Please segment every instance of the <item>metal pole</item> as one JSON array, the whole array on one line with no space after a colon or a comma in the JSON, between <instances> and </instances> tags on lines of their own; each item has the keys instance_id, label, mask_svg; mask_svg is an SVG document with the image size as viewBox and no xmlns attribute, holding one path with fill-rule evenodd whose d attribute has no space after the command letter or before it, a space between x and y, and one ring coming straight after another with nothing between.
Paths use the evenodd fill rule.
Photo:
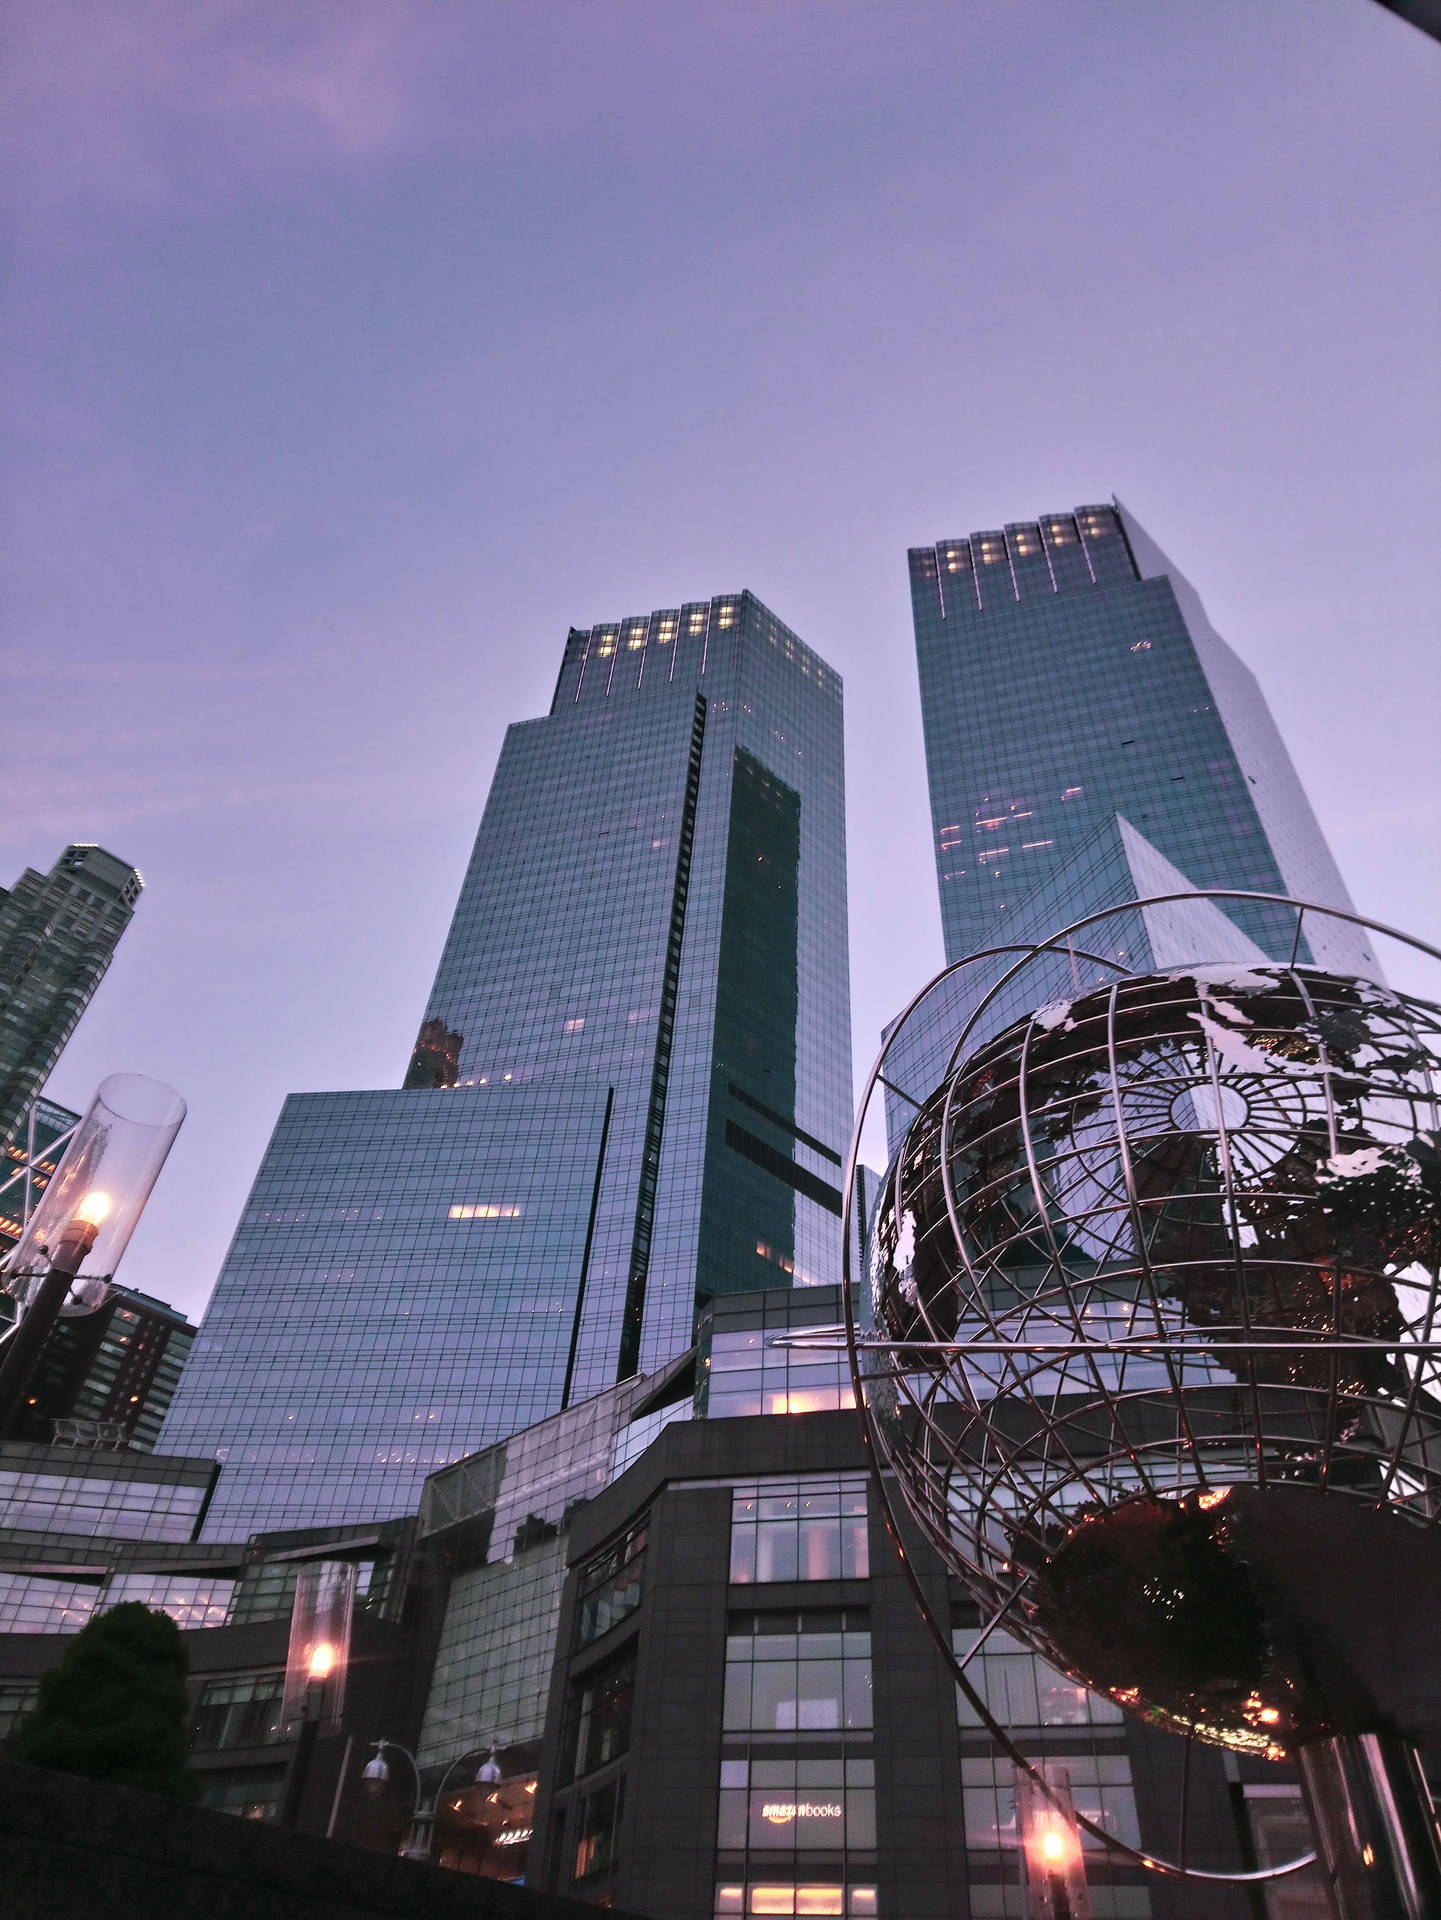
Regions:
<instances>
[{"instance_id":1,"label":"metal pole","mask_svg":"<svg viewBox=\"0 0 1441 1920\"><path fill-rule=\"evenodd\" d=\"M354 1734L347 1736L338 1776L325 1836L328 1840L334 1836L354 1743Z\"/></svg>"},{"instance_id":2,"label":"metal pole","mask_svg":"<svg viewBox=\"0 0 1441 1920\"><path fill-rule=\"evenodd\" d=\"M285 1778L282 1800L276 1823L283 1828L293 1828L298 1825L320 1723L320 1688L312 1682L308 1687L296 1743Z\"/></svg>"},{"instance_id":3,"label":"metal pole","mask_svg":"<svg viewBox=\"0 0 1441 1920\"><path fill-rule=\"evenodd\" d=\"M1306 1743L1294 1754L1314 1831L1320 1866L1337 1920L1435 1920L1441 1913L1441 1842L1435 1810L1414 1747L1391 1734L1342 1735Z\"/></svg>"},{"instance_id":4,"label":"metal pole","mask_svg":"<svg viewBox=\"0 0 1441 1920\"><path fill-rule=\"evenodd\" d=\"M73 1281L73 1274L52 1265L35 1296L4 1343L3 1358L0 1362L0 1438L6 1437L20 1408L26 1388L46 1339L57 1319L62 1305Z\"/></svg>"}]
</instances>

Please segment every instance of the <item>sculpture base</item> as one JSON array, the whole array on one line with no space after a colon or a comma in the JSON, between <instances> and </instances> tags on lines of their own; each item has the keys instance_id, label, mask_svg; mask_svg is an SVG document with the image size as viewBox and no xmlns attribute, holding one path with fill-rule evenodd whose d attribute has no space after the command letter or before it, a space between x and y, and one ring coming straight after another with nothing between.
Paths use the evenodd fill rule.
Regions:
<instances>
[{"instance_id":1,"label":"sculpture base","mask_svg":"<svg viewBox=\"0 0 1441 1920\"><path fill-rule=\"evenodd\" d=\"M1441 1912L1441 1843L1436 1816L1414 1748L1392 1735L1358 1734L1307 1742L1296 1751L1295 1758L1336 1920L1434 1920Z\"/></svg>"}]
</instances>

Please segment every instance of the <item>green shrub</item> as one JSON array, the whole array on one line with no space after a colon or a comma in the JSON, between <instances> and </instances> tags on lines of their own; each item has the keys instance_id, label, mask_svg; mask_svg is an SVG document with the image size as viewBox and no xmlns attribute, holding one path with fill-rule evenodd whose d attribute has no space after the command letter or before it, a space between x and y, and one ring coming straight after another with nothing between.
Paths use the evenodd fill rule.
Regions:
<instances>
[{"instance_id":1,"label":"green shrub","mask_svg":"<svg viewBox=\"0 0 1441 1920\"><path fill-rule=\"evenodd\" d=\"M37 1704L6 1742L6 1758L190 1801L195 1797L198 1783L187 1767L188 1744L187 1659L180 1632L168 1615L129 1601L96 1616L71 1642L60 1664L42 1677Z\"/></svg>"}]
</instances>

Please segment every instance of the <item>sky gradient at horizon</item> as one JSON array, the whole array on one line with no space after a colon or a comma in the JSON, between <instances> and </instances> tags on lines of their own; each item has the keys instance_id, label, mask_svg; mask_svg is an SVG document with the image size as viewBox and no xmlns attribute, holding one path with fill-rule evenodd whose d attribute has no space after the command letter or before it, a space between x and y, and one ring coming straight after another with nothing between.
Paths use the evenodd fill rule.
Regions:
<instances>
[{"instance_id":1,"label":"sky gradient at horizon","mask_svg":"<svg viewBox=\"0 0 1441 1920\"><path fill-rule=\"evenodd\" d=\"M730 0L723 7L314 0L14 0L0 25L0 214L10 266L1 290L8 781L0 884L88 839L139 865L147 893L48 1091L79 1106L109 1070L151 1071L182 1090L192 1111L121 1277L198 1313L286 1092L400 1083L507 722L546 711L567 628L749 586L846 677L855 1058L868 1066L880 1028L941 958L905 567L906 547L1118 494L1196 585L1216 626L1258 675L1360 909L1440 941L1436 525L1441 497L1441 48L1369 0L1090 1Z\"/></svg>"}]
</instances>

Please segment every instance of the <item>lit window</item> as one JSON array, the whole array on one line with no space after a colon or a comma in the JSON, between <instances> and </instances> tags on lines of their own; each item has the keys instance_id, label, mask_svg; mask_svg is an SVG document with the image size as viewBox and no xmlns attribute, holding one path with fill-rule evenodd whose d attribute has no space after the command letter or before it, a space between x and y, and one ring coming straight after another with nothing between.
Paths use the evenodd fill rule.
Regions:
<instances>
[{"instance_id":1,"label":"lit window","mask_svg":"<svg viewBox=\"0 0 1441 1920\"><path fill-rule=\"evenodd\" d=\"M585 1028L585 1017L577 1017L566 1020L564 1024L564 1031L569 1034L578 1033Z\"/></svg>"},{"instance_id":2,"label":"lit window","mask_svg":"<svg viewBox=\"0 0 1441 1920\"><path fill-rule=\"evenodd\" d=\"M716 1887L714 1914L720 1920L727 1916L781 1915L786 1916L874 1916L878 1913L876 1886L819 1882L778 1882L770 1880L745 1884L725 1883Z\"/></svg>"},{"instance_id":3,"label":"lit window","mask_svg":"<svg viewBox=\"0 0 1441 1920\"><path fill-rule=\"evenodd\" d=\"M822 1350L772 1348L763 1334L719 1334L714 1337L709 1358L706 1397L709 1417L735 1417L765 1413L775 1415L853 1408L854 1393L845 1356ZM794 1258L764 1241L756 1241L756 1254L802 1286L812 1278L796 1265Z\"/></svg>"},{"instance_id":4,"label":"lit window","mask_svg":"<svg viewBox=\"0 0 1441 1920\"><path fill-rule=\"evenodd\" d=\"M721 1850L755 1852L796 1851L806 1849L875 1848L874 1761L854 1759L722 1759L717 1845Z\"/></svg>"},{"instance_id":5,"label":"lit window","mask_svg":"<svg viewBox=\"0 0 1441 1920\"><path fill-rule=\"evenodd\" d=\"M999 1722L1012 1727L1060 1726L1094 1726L1122 1722L1122 1710L1112 1701L1077 1684L1031 1652L1020 1641L1001 1631L994 1632L977 1658L967 1667L967 1678ZM980 1629L955 1629L952 1643L957 1656L967 1653L978 1637ZM961 1725L976 1726L982 1724L966 1697L957 1689L957 1714Z\"/></svg>"},{"instance_id":6,"label":"lit window","mask_svg":"<svg viewBox=\"0 0 1441 1920\"><path fill-rule=\"evenodd\" d=\"M509 1219L521 1217L522 1210L519 1205L484 1203L453 1204L449 1210L449 1218L459 1220L488 1219Z\"/></svg>"},{"instance_id":7,"label":"lit window","mask_svg":"<svg viewBox=\"0 0 1441 1920\"><path fill-rule=\"evenodd\" d=\"M1076 1811L1125 1844L1139 1848L1141 1841L1129 1758L1124 1754L1083 1754L1055 1751L1051 1757L1068 1772ZM983 1756L961 1756L963 1815L968 1848L1008 1848L1018 1846L1014 1788L1015 1768L1009 1760ZM1104 1844L1083 1830L1082 1846L1099 1851Z\"/></svg>"},{"instance_id":8,"label":"lit window","mask_svg":"<svg viewBox=\"0 0 1441 1920\"><path fill-rule=\"evenodd\" d=\"M730 1580L734 1584L869 1578L865 1476L850 1476L810 1476L788 1481L755 1482L733 1489Z\"/></svg>"},{"instance_id":9,"label":"lit window","mask_svg":"<svg viewBox=\"0 0 1441 1920\"><path fill-rule=\"evenodd\" d=\"M873 1725L871 1641L865 1615L835 1610L732 1616L727 1637L723 1725L726 1731L804 1732L865 1729Z\"/></svg>"}]
</instances>

